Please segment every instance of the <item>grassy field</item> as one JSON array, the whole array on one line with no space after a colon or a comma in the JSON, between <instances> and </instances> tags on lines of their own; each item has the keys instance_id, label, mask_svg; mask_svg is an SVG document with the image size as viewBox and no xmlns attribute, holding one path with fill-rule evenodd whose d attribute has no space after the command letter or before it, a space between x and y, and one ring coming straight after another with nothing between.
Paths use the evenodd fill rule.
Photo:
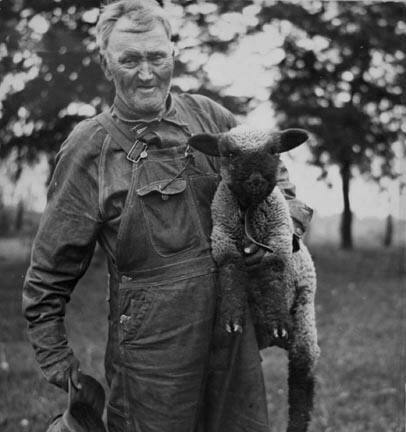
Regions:
<instances>
[{"instance_id":1,"label":"grassy field","mask_svg":"<svg viewBox=\"0 0 406 432\"><path fill-rule=\"evenodd\" d=\"M322 356L319 364L316 405L311 432L404 432L404 360L405 330L402 315L406 304L404 296L405 275L400 270L402 260L406 260L399 249L366 249L349 252L338 251L335 247L318 245L311 248L316 262L319 278L317 305L319 336ZM24 334L25 324L20 312L21 285L27 265L29 241L0 239L0 270L1 274L0 297L0 432L43 432L52 417L63 410L67 398L64 393L46 383L34 362L32 352ZM82 369L102 380L106 324L106 274L103 259L97 256L86 275L76 289L70 306L67 325L72 344L82 364ZM270 412L274 432L286 430L286 354L279 349L269 349L263 353Z\"/></svg>"}]
</instances>

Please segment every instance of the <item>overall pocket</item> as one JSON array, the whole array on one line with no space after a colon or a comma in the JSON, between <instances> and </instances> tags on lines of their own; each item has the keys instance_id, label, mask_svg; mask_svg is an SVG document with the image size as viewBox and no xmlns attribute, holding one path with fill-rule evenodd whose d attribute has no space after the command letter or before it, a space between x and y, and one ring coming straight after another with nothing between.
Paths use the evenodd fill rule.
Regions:
<instances>
[{"instance_id":1,"label":"overall pocket","mask_svg":"<svg viewBox=\"0 0 406 432\"><path fill-rule=\"evenodd\" d=\"M120 343L125 344L130 343L136 339L140 335L143 326L151 310L153 301L153 292L145 288L136 288L123 286L125 287L120 287L120 319L119 323L120 327Z\"/></svg>"},{"instance_id":2,"label":"overall pocket","mask_svg":"<svg viewBox=\"0 0 406 432\"><path fill-rule=\"evenodd\" d=\"M140 201L147 230L153 249L161 256L171 256L191 249L198 246L200 242L198 226L196 222L192 196L186 180L180 177L176 178L186 162L183 158L168 160L155 160L147 161L141 168L137 186L136 193Z\"/></svg>"}]
</instances>

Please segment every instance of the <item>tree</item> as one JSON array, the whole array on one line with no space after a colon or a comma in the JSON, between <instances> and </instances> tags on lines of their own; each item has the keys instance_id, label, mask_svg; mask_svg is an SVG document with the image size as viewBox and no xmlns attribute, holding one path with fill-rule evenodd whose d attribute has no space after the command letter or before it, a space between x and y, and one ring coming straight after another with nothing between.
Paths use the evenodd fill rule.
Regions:
<instances>
[{"instance_id":1,"label":"tree","mask_svg":"<svg viewBox=\"0 0 406 432\"><path fill-rule=\"evenodd\" d=\"M212 97L235 113L244 115L256 101L254 96L236 97L223 86L213 84L205 64L217 53L228 55L239 47L240 42L248 36L264 33L265 27L271 25L279 28L283 41L279 50L284 54L278 68L270 65L269 76L279 71L279 82L268 90L281 127L302 126L312 131L317 138L312 144L313 163L326 171L331 164L339 165L343 183L344 207L342 229L342 247L352 247L351 223L350 182L355 169L363 174L378 177L393 174L391 143L396 139L401 116L405 111L405 101L400 98L405 82L405 56L402 49L405 45L405 5L401 3L334 2L309 1L302 4L297 0L287 2L243 0L216 3L186 0L163 1L176 18L175 38L182 52L176 63L174 81L178 90L192 90ZM96 113L112 101L112 87L104 78L98 63L98 55L94 39L94 27L101 2L93 0L2 0L0 25L0 158L12 157L16 167L15 174L16 179L25 163L35 161L39 153L46 152L51 168L55 154L75 123Z\"/></svg>"},{"instance_id":2,"label":"tree","mask_svg":"<svg viewBox=\"0 0 406 432\"><path fill-rule=\"evenodd\" d=\"M296 3L277 3L264 9L261 13L263 23L271 21L281 24L292 23L292 29L282 45L286 55L280 66L280 80L271 93L270 98L279 113L279 124L283 127L301 126L313 132L316 137L312 144L313 163L325 170L331 164L339 165L344 205L341 226L341 246L348 249L353 247L351 226L352 216L350 201L350 183L355 167L362 173L376 178L392 175L393 151L391 145L397 139L401 124L401 115L404 111L401 88L397 79L405 70L405 56L403 50L406 45L406 5L399 3L329 2L308 2L305 7Z\"/></svg>"},{"instance_id":3,"label":"tree","mask_svg":"<svg viewBox=\"0 0 406 432\"><path fill-rule=\"evenodd\" d=\"M98 1L55 1L3 0L1 6L0 35L0 69L1 83L5 91L1 101L0 136L0 158L5 158L14 151L17 155L15 159L20 166L17 171L21 171L21 165L36 160L38 153L43 152L54 155L75 123L99 110L103 103L101 96L108 94L109 88L97 63L96 47L92 37L92 28L97 17Z\"/></svg>"},{"instance_id":4,"label":"tree","mask_svg":"<svg viewBox=\"0 0 406 432\"><path fill-rule=\"evenodd\" d=\"M42 151L47 154L51 169L54 157L64 139L79 121L100 111L104 107L112 102L112 86L105 79L99 65L94 26L98 16L100 1L92 0L81 1L77 0L2 0L0 22L0 84L2 88L0 95L0 160L11 156L16 167L14 180L18 179L24 164L35 162ZM180 19L185 21L185 13L190 23L194 22L204 27L206 15L200 13L199 8L193 10L194 1L182 1ZM200 50L204 47L212 51L225 49L226 44L213 38L208 34L203 42L195 38L195 47ZM195 90L214 95L209 86L207 76L201 68L193 69L200 81ZM189 73L188 61L179 60L176 65L175 76L180 76ZM105 0L109 3L113 0Z\"/></svg>"}]
</instances>

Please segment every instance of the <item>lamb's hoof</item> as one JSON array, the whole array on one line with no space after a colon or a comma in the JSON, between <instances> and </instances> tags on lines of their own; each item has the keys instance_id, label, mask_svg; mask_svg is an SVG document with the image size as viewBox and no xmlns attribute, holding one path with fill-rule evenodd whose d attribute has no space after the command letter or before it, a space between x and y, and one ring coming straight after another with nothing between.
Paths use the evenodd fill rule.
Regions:
<instances>
[{"instance_id":1,"label":"lamb's hoof","mask_svg":"<svg viewBox=\"0 0 406 432\"><path fill-rule=\"evenodd\" d=\"M288 339L288 332L285 328L279 327L277 328L275 328L273 334L274 338Z\"/></svg>"},{"instance_id":2,"label":"lamb's hoof","mask_svg":"<svg viewBox=\"0 0 406 432\"><path fill-rule=\"evenodd\" d=\"M231 334L234 333L242 333L242 327L240 324L231 322L227 322L225 328L226 328L226 332Z\"/></svg>"},{"instance_id":3,"label":"lamb's hoof","mask_svg":"<svg viewBox=\"0 0 406 432\"><path fill-rule=\"evenodd\" d=\"M289 326L285 323L274 323L274 324L270 326L269 331L270 336L273 342L273 344L282 347L287 347L291 336L291 330Z\"/></svg>"}]
</instances>

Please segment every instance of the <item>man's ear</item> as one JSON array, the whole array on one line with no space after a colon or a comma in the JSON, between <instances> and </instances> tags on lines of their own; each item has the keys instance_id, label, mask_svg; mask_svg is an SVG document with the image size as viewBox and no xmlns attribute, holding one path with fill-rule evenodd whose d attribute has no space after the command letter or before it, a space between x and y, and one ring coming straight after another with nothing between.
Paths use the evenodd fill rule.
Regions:
<instances>
[{"instance_id":1,"label":"man's ear","mask_svg":"<svg viewBox=\"0 0 406 432\"><path fill-rule=\"evenodd\" d=\"M171 41L172 54L172 58L174 59L179 56L179 51L176 45L172 42Z\"/></svg>"},{"instance_id":2,"label":"man's ear","mask_svg":"<svg viewBox=\"0 0 406 432\"><path fill-rule=\"evenodd\" d=\"M112 81L113 79L113 77L108 66L106 58L103 54L100 53L99 56L100 64L103 71L108 81Z\"/></svg>"},{"instance_id":3,"label":"man's ear","mask_svg":"<svg viewBox=\"0 0 406 432\"><path fill-rule=\"evenodd\" d=\"M281 153L286 152L306 142L309 137L308 132L302 129L287 129L277 133L273 133L268 142L267 147L268 151L272 153Z\"/></svg>"},{"instance_id":4,"label":"man's ear","mask_svg":"<svg viewBox=\"0 0 406 432\"><path fill-rule=\"evenodd\" d=\"M209 134L204 133L198 134L191 136L188 141L188 145L208 155L213 156L220 156L220 134Z\"/></svg>"}]
</instances>

